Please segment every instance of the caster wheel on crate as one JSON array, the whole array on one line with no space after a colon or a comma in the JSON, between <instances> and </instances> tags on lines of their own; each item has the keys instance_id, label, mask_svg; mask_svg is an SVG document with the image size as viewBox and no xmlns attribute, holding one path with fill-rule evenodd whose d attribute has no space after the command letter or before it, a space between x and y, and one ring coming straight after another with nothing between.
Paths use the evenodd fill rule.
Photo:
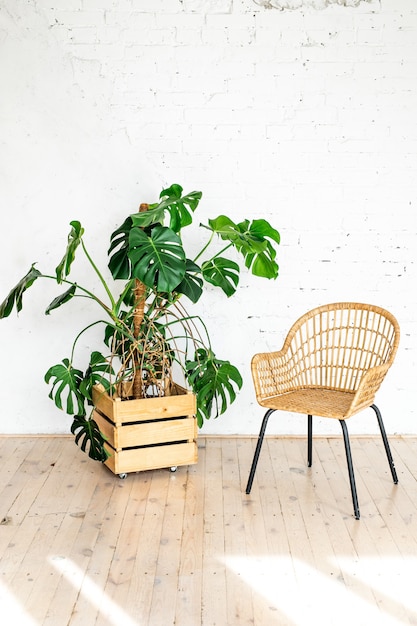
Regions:
<instances>
[{"instance_id":1,"label":"caster wheel on crate","mask_svg":"<svg viewBox=\"0 0 417 626\"><path fill-rule=\"evenodd\" d=\"M177 471L177 466L174 466L170 467L170 472L173 473Z\"/></svg>"},{"instance_id":2,"label":"caster wheel on crate","mask_svg":"<svg viewBox=\"0 0 417 626\"><path fill-rule=\"evenodd\" d=\"M120 473L119 476L120 479L126 479L127 477L127 473Z\"/></svg>"}]
</instances>

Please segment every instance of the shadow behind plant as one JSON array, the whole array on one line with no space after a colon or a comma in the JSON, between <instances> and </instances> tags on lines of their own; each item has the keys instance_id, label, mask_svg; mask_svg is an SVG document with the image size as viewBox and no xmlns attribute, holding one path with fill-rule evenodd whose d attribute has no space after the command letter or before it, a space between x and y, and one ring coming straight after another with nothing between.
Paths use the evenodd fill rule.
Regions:
<instances>
[{"instance_id":1,"label":"shadow behind plant","mask_svg":"<svg viewBox=\"0 0 417 626\"><path fill-rule=\"evenodd\" d=\"M280 240L280 234L264 218L236 223L223 214L199 226L207 231L207 240L194 259L188 258L182 239L182 230L192 224L202 193L194 192L184 195L181 185L174 184L160 193L159 203L141 205L139 212L128 216L121 226L112 233L108 253L110 270L116 286L121 285L120 295L116 298L85 246L84 229L78 221L72 221L66 251L53 276L42 273L33 265L0 305L0 318L8 317L14 308L21 312L23 293L41 277L66 286L66 290L52 301L45 311L47 315L76 297L87 298L96 303L103 317L84 328L75 337L69 358L49 368L44 379L51 387L49 395L57 407L73 417L71 429L77 444L95 460L105 461L108 455L103 445L105 440L92 416L92 387L100 383L110 395L128 399L170 395L173 388L172 371L178 369L197 398L197 421L200 428L208 418L220 416L234 400L243 383L240 371L228 361L217 358L213 350L206 325L200 316L189 314L183 305L183 295L192 303L198 302L208 285L220 288L229 298L235 293L239 283L240 267L236 258L255 276L273 279L277 278L276 246ZM93 350L85 372L74 365L76 348L81 336L96 324L103 325L104 352ZM69 279L71 268L79 248L84 253L106 295L106 302L98 297L95 292ZM210 252L215 238L225 244L210 257Z\"/></svg>"}]
</instances>

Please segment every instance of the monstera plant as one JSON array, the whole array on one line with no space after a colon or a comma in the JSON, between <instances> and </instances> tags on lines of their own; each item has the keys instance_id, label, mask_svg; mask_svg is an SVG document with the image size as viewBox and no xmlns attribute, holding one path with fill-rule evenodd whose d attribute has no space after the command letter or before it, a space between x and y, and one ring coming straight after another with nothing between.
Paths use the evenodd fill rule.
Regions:
<instances>
[{"instance_id":1,"label":"monstera plant","mask_svg":"<svg viewBox=\"0 0 417 626\"><path fill-rule=\"evenodd\" d=\"M48 369L44 379L50 386L50 397L57 407L73 417L71 430L78 445L95 460L105 461L109 454L104 445L106 439L94 419L93 387L99 384L112 396L117 394L121 398L146 398L168 395L174 372L182 373L186 384L197 397L197 425L202 426L204 420L223 414L242 385L242 376L230 361L216 357L207 327L201 316L187 312L183 299L195 305L204 294L209 297L216 286L229 298L235 293L239 283L240 264L256 276L271 279L277 278L276 245L280 240L280 234L265 219L245 220L237 223L223 214L198 227L208 234L201 250L190 259L185 249L182 234L184 229L192 226L194 215L202 196L201 191L184 194L181 185L175 184L161 192L158 203L140 205L139 211L129 215L110 237L108 266L114 281L110 286L88 252L83 228L79 221L72 221L65 254L53 273L43 273L33 264L27 273L11 291L0 306L0 318L7 318L14 308L20 313L24 292L41 279L53 280L64 289L47 307L45 313L49 315L56 309L77 298L88 299L98 308L99 318L76 334L68 357ZM97 295L94 288L71 281L70 274L76 255L80 252L84 254L106 296L105 300ZM102 325L102 347L92 352L88 363L80 366L76 359L81 337L95 325Z\"/></svg>"}]
</instances>

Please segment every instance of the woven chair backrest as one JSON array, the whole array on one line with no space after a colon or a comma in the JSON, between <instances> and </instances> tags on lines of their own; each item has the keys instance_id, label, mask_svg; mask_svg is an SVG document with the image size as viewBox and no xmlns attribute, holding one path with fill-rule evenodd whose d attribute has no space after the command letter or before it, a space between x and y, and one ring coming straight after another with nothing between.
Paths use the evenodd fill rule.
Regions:
<instances>
[{"instance_id":1,"label":"woven chair backrest","mask_svg":"<svg viewBox=\"0 0 417 626\"><path fill-rule=\"evenodd\" d=\"M393 361L399 343L399 326L394 316L387 311L377 306L355 303L336 303L319 307L305 314L294 324L288 334L284 345L287 355L287 364L292 373L291 387L321 387L346 391L356 391L364 373L371 368Z\"/></svg>"}]
</instances>

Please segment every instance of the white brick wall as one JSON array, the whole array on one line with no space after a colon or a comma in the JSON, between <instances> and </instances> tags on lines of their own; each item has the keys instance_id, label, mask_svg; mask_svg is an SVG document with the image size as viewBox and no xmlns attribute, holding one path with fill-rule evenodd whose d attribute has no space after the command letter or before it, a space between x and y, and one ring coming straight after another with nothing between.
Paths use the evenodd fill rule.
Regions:
<instances>
[{"instance_id":1,"label":"white brick wall","mask_svg":"<svg viewBox=\"0 0 417 626\"><path fill-rule=\"evenodd\" d=\"M417 5L415 0L371 0L353 8L334 5L321 9L276 10L250 0L5 0L0 7L0 63L2 75L0 196L2 233L0 285L1 298L34 260L53 269L61 256L70 219L80 219L86 228L90 247L105 260L109 232L142 201L153 201L163 186L177 181L187 189L202 189L201 219L223 213L237 218L266 216L281 232L280 277L275 283L263 283L244 276L238 296L228 302L220 296L200 307L209 320L218 354L234 361L245 375L245 388L227 415L204 426L207 433L256 433L262 411L255 405L248 367L253 350L278 347L294 318L318 304L341 299L371 301L391 309L400 321L403 336L397 361L379 395L388 432L416 433L416 410L413 402L416 377L416 249L415 202L417 187ZM1 432L66 432L69 421L57 414L42 381L45 370L68 352L63 331L63 311L46 319L41 313L50 295L32 293L18 319L1 321L3 401ZM305 432L305 420L281 415L270 426L278 432ZM371 415L351 421L352 432L376 432ZM88 318L88 311L66 321L69 338ZM30 373L25 395L18 371L24 361ZM338 424L318 424L316 432L339 431Z\"/></svg>"}]
</instances>

